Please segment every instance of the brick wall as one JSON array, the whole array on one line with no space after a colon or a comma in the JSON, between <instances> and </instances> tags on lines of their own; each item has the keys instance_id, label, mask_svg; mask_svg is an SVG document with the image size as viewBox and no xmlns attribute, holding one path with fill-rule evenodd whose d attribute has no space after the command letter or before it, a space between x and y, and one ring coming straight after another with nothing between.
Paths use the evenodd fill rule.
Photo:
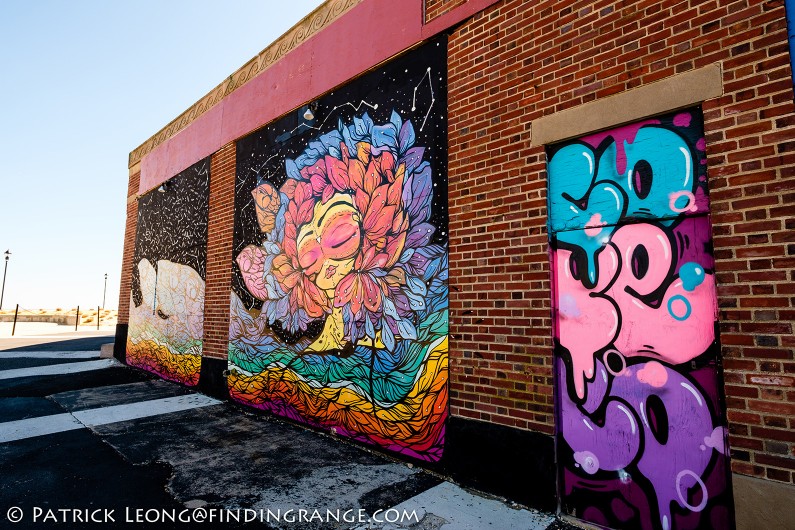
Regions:
<instances>
[{"instance_id":1,"label":"brick wall","mask_svg":"<svg viewBox=\"0 0 795 530\"><path fill-rule=\"evenodd\" d=\"M234 221L235 142L228 144L212 155L210 173L210 185L205 302L204 333L203 356L222 359L227 357L231 279L232 247L233 243Z\"/></svg>"},{"instance_id":2,"label":"brick wall","mask_svg":"<svg viewBox=\"0 0 795 530\"><path fill-rule=\"evenodd\" d=\"M793 329L795 292L795 177L795 119L783 3L779 0L753 0L625 1L505 0L472 17L452 31L449 44L449 155L451 358L450 405L454 415L548 433L554 430L550 289L546 221L546 173L543 147L530 147L532 120L718 61L723 67L724 96L704 102L704 111L726 395L734 471L785 482L795 479L795 370ZM205 317L205 356L226 358L232 249L235 146L230 143L212 156ZM127 323L137 203L128 201L119 322ZM425 21L433 20L463 4L463 0L425 0ZM129 195L136 193L140 174L132 172Z\"/></svg>"},{"instance_id":3,"label":"brick wall","mask_svg":"<svg viewBox=\"0 0 795 530\"><path fill-rule=\"evenodd\" d=\"M466 3L467 0L426 0L424 8L424 17L426 23Z\"/></svg>"},{"instance_id":4,"label":"brick wall","mask_svg":"<svg viewBox=\"0 0 795 530\"><path fill-rule=\"evenodd\" d=\"M122 264L120 279L120 289L118 309L118 324L128 324L130 308L130 295L132 283L133 258L135 243L138 211L137 196L140 179L140 169L130 172L127 196L126 218Z\"/></svg>"},{"instance_id":5,"label":"brick wall","mask_svg":"<svg viewBox=\"0 0 795 530\"><path fill-rule=\"evenodd\" d=\"M795 177L795 121L783 2L758 0L669 2L559 1L523 2L503 1L470 19L452 33L449 45L449 176L451 287L451 410L452 414L551 433L554 425L552 395L550 293L546 224L546 176L544 148L530 148L531 120L718 61L723 67L724 96L703 103L704 112L727 403L734 471L791 483L795 466L795 374L793 329L795 282ZM440 15L454 2L426 1L426 19Z\"/></svg>"}]
</instances>

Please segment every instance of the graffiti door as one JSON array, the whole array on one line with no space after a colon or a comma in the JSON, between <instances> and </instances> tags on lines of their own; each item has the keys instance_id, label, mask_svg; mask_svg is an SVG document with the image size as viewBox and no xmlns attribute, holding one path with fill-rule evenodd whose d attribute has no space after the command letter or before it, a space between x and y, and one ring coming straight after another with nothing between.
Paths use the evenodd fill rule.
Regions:
<instances>
[{"instance_id":1,"label":"graffiti door","mask_svg":"<svg viewBox=\"0 0 795 530\"><path fill-rule=\"evenodd\" d=\"M718 357L716 292L707 188L703 120L700 109L691 109L548 147L549 217L555 315L555 354L559 483L563 511L586 520L616 528L724 528L733 526L726 424Z\"/></svg>"},{"instance_id":2,"label":"graffiti door","mask_svg":"<svg viewBox=\"0 0 795 530\"><path fill-rule=\"evenodd\" d=\"M160 188L141 197L138 204L138 217L134 255L129 328L126 355L127 363L154 373L164 378L192 386L198 384L202 353L209 188L209 158L195 164L166 182Z\"/></svg>"},{"instance_id":3,"label":"graffiti door","mask_svg":"<svg viewBox=\"0 0 795 530\"><path fill-rule=\"evenodd\" d=\"M235 241L229 346L230 394L235 400L418 459L437 460L441 457L447 411L447 288L446 103L446 39L437 39L325 96L311 105L284 117L238 142L235 214Z\"/></svg>"}]
</instances>

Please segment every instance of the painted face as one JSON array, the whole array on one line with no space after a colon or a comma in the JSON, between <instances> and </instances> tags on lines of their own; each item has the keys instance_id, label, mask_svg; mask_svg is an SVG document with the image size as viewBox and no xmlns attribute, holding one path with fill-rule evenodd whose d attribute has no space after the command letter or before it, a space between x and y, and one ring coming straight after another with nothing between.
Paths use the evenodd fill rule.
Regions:
<instances>
[{"instance_id":1,"label":"painted face","mask_svg":"<svg viewBox=\"0 0 795 530\"><path fill-rule=\"evenodd\" d=\"M297 238L299 262L305 273L310 276L316 275L315 282L319 288L328 291L333 291L337 285L352 269L356 255L361 247L361 217L354 204L351 195L336 192L326 203L319 202L314 206L313 217L309 223L301 227Z\"/></svg>"}]
</instances>

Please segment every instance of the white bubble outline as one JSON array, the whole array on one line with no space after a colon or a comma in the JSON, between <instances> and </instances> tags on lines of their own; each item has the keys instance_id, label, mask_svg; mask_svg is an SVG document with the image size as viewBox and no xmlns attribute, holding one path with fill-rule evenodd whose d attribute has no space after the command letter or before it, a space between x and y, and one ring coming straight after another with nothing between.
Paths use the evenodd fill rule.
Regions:
<instances>
[{"instance_id":1,"label":"white bubble outline","mask_svg":"<svg viewBox=\"0 0 795 530\"><path fill-rule=\"evenodd\" d=\"M698 474L688 469L686 469L679 472L676 479L676 489L680 504L694 512L701 512L706 507L708 500L708 492L705 484ZM681 489L681 480L685 475L689 475L694 478L701 489L703 494L701 503L697 506L692 505L683 497Z\"/></svg>"}]
</instances>

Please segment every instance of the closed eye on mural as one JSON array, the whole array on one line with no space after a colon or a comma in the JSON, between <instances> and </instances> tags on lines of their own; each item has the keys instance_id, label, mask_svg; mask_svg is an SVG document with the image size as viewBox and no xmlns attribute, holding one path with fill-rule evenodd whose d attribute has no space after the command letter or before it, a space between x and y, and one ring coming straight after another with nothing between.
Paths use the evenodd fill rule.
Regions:
<instances>
[{"instance_id":1,"label":"closed eye on mural","mask_svg":"<svg viewBox=\"0 0 795 530\"><path fill-rule=\"evenodd\" d=\"M236 400L420 459L440 459L447 413L447 239L444 108L434 94L444 82L445 40L436 40L320 99L316 111L320 126L302 126L301 118L290 114L238 143L238 182L236 187L235 274L233 284L229 350L230 394Z\"/></svg>"}]
</instances>

